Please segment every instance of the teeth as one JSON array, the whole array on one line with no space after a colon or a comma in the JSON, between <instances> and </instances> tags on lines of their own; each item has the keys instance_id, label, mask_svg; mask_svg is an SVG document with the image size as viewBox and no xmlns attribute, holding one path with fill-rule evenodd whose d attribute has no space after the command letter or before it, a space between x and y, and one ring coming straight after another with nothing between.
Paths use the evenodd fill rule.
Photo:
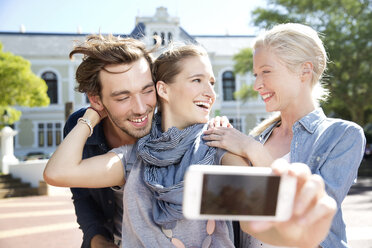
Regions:
<instances>
[{"instance_id":1,"label":"teeth","mask_svg":"<svg viewBox=\"0 0 372 248\"><path fill-rule=\"evenodd\" d=\"M138 123L145 121L147 118L147 116L146 116L142 118L137 119L139 118L135 119L131 119L130 121Z\"/></svg>"},{"instance_id":2,"label":"teeth","mask_svg":"<svg viewBox=\"0 0 372 248\"><path fill-rule=\"evenodd\" d=\"M196 105L201 106L199 105L206 106L204 107L210 108L210 104L206 102L195 102Z\"/></svg>"},{"instance_id":3,"label":"teeth","mask_svg":"<svg viewBox=\"0 0 372 248\"><path fill-rule=\"evenodd\" d=\"M269 94L262 95L262 99L264 100L272 96L274 94L270 93L267 93Z\"/></svg>"}]
</instances>

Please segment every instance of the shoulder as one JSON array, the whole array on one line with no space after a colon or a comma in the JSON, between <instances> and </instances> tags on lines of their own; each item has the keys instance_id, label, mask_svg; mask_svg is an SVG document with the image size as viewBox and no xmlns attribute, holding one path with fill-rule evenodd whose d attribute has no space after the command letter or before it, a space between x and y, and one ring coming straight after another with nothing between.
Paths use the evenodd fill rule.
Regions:
<instances>
[{"instance_id":1,"label":"shoulder","mask_svg":"<svg viewBox=\"0 0 372 248\"><path fill-rule=\"evenodd\" d=\"M69 131L68 132L76 125L78 119L83 116L86 110L86 108L81 108L70 115L65 124L65 131Z\"/></svg>"},{"instance_id":2,"label":"shoulder","mask_svg":"<svg viewBox=\"0 0 372 248\"><path fill-rule=\"evenodd\" d=\"M329 131L333 131L338 133L351 134L355 135L360 134L358 135L364 136L364 133L362 127L355 123L350 121L336 118L332 118L326 117L323 122L319 125L320 129L329 129Z\"/></svg>"},{"instance_id":3,"label":"shoulder","mask_svg":"<svg viewBox=\"0 0 372 248\"><path fill-rule=\"evenodd\" d=\"M341 143L347 146L364 147L366 140L363 129L357 124L353 122L341 119L333 118L325 118L318 126L313 134L315 139L320 142L324 142L328 145L334 144L335 145Z\"/></svg>"}]
</instances>

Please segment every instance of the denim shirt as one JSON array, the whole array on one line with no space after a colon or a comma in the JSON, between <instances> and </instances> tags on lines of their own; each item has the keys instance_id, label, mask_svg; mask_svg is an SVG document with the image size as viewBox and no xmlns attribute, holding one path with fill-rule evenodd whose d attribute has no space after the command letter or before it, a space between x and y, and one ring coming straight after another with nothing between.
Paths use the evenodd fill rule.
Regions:
<instances>
[{"instance_id":1,"label":"denim shirt","mask_svg":"<svg viewBox=\"0 0 372 248\"><path fill-rule=\"evenodd\" d=\"M320 175L324 180L327 193L336 200L338 208L337 212L333 220L329 234L321 244L322 248L329 248L348 247L344 222L342 216L341 204L357 176L358 169L362 160L366 142L363 129L355 123L339 119L327 118L320 107L302 118L294 124L292 128L293 134L290 150L290 163L300 162L308 165L312 173ZM274 123L261 133L258 138L261 143L265 143L278 123Z\"/></svg>"},{"instance_id":2,"label":"denim shirt","mask_svg":"<svg viewBox=\"0 0 372 248\"><path fill-rule=\"evenodd\" d=\"M89 248L91 240L95 235L100 234L109 240L113 240L114 226L115 202L114 194L112 188L71 188L73 202L78 223L83 233L83 242L81 246L83 248ZM83 154L83 159L106 153L111 149L107 143L104 135L102 123L97 124L94 128L93 136L89 137L84 147ZM84 115L86 108L77 111L72 114L67 121L64 128L64 138L71 131L76 124L78 119Z\"/></svg>"}]
</instances>

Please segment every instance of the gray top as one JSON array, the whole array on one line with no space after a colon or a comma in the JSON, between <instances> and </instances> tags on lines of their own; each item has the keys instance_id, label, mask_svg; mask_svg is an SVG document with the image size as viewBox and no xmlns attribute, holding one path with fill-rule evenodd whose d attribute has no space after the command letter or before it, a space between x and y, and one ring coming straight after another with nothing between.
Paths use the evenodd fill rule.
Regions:
<instances>
[{"instance_id":1,"label":"gray top","mask_svg":"<svg viewBox=\"0 0 372 248\"><path fill-rule=\"evenodd\" d=\"M125 146L110 150L118 155L121 159L126 172L126 180L123 198L123 215L122 238L122 247L174 247L169 238L166 237L159 226L153 220L152 206L153 194L145 184L143 180L144 170L144 164L142 160L138 158L134 148L129 157L124 155L128 153ZM186 247L196 246L201 248L203 240L208 236L206 229L206 221L183 220L177 221L176 227L172 229L173 237L182 241ZM216 221L215 231L212 235L212 240L211 247L219 247L223 248L230 247L234 247L233 242L233 232L231 222L225 221ZM219 149L216 155L216 161L220 163L225 151Z\"/></svg>"}]
</instances>

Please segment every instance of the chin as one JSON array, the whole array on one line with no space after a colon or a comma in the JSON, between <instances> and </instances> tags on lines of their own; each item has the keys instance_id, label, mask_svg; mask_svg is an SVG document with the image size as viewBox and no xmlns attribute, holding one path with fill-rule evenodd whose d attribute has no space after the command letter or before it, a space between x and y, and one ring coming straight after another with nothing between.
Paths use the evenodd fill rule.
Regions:
<instances>
[{"instance_id":1,"label":"chin","mask_svg":"<svg viewBox=\"0 0 372 248\"><path fill-rule=\"evenodd\" d=\"M206 123L209 121L209 117L207 117L202 119L201 119L199 123L205 124Z\"/></svg>"}]
</instances>

